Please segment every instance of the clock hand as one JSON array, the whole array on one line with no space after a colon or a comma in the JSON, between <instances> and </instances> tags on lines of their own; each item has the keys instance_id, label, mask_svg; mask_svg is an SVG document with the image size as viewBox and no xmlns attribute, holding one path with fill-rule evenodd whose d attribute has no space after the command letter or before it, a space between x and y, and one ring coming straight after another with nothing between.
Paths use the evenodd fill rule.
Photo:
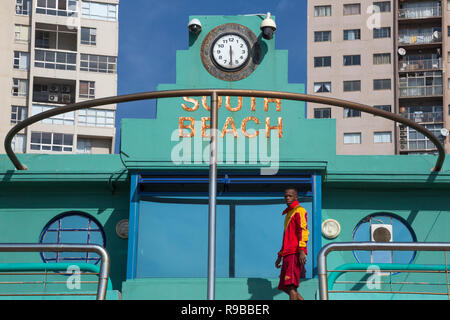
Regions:
<instances>
[{"instance_id":1,"label":"clock hand","mask_svg":"<svg viewBox=\"0 0 450 320\"><path fill-rule=\"evenodd\" d=\"M232 48L230 45L230 66L232 66L232 60L233 62L232 57Z\"/></svg>"}]
</instances>

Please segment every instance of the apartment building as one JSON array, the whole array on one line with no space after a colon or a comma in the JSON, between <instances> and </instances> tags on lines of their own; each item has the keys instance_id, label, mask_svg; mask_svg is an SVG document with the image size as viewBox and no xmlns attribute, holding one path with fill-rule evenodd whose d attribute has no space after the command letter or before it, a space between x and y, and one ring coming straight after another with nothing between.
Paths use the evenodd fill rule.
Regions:
<instances>
[{"instance_id":1,"label":"apartment building","mask_svg":"<svg viewBox=\"0 0 450 320\"><path fill-rule=\"evenodd\" d=\"M395 113L416 121L430 130L445 144L446 152L450 152L448 132L450 118L448 93L450 82L445 75L450 62L448 39L450 35L450 1L371 1L367 0L353 1L334 1L318 0L308 2L308 94L320 95L358 102ZM348 109L308 103L308 118L336 118L336 132L337 154L403 154L436 153L436 148L431 141L417 131L383 118Z\"/></svg>"},{"instance_id":2,"label":"apartment building","mask_svg":"<svg viewBox=\"0 0 450 320\"><path fill-rule=\"evenodd\" d=\"M3 141L7 133L14 125L35 114L71 103L97 98L117 95L118 17L119 0L98 0L94 1L74 0L1 0L0 8L0 81L0 153L5 153ZM62 114L33 124L15 136L12 145L16 153L114 153L116 104L106 106Z\"/></svg>"}]
</instances>

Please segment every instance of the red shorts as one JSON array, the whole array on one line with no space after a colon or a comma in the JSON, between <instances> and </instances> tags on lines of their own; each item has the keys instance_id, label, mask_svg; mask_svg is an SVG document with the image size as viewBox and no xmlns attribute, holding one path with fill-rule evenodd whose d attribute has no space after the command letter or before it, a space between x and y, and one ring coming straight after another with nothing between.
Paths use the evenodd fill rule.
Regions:
<instances>
[{"instance_id":1,"label":"red shorts","mask_svg":"<svg viewBox=\"0 0 450 320\"><path fill-rule=\"evenodd\" d=\"M294 286L298 289L300 278L305 278L305 269L304 265L299 263L297 254L293 254L282 257L283 258L278 289L287 292L287 286Z\"/></svg>"}]
</instances>

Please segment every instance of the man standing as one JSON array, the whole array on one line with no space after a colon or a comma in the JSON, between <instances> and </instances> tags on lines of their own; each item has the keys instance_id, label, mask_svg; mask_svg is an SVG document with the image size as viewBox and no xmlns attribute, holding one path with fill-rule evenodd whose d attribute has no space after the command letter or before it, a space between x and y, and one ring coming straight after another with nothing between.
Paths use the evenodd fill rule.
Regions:
<instances>
[{"instance_id":1,"label":"man standing","mask_svg":"<svg viewBox=\"0 0 450 320\"><path fill-rule=\"evenodd\" d=\"M307 251L307 244L309 232L307 229L307 213L305 209L301 207L298 201L298 195L296 190L290 188L285 190L284 198L288 207L283 211L283 215L286 214L284 225L284 230L282 247L278 254L278 257L275 263L276 268L280 268L281 261L282 264L278 289L287 293L291 300L304 300L302 296L297 292L300 278L305 278L305 267Z\"/></svg>"}]
</instances>

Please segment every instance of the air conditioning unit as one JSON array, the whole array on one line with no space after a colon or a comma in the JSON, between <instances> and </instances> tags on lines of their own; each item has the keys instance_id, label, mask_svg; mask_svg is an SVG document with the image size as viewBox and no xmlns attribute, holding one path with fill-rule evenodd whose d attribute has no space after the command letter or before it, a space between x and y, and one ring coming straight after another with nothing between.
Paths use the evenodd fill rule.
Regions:
<instances>
[{"instance_id":1,"label":"air conditioning unit","mask_svg":"<svg viewBox=\"0 0 450 320\"><path fill-rule=\"evenodd\" d=\"M390 224L371 224L370 228L371 240L371 241L376 242L392 242L393 240L392 225Z\"/></svg>"},{"instance_id":2,"label":"air conditioning unit","mask_svg":"<svg viewBox=\"0 0 450 320\"><path fill-rule=\"evenodd\" d=\"M60 87L59 86L59 85L54 84L50 86L50 92L59 92Z\"/></svg>"},{"instance_id":3,"label":"air conditioning unit","mask_svg":"<svg viewBox=\"0 0 450 320\"><path fill-rule=\"evenodd\" d=\"M52 102L58 102L59 99L57 98L59 98L58 95L49 95L48 98L49 101Z\"/></svg>"},{"instance_id":4,"label":"air conditioning unit","mask_svg":"<svg viewBox=\"0 0 450 320\"><path fill-rule=\"evenodd\" d=\"M63 86L62 88L62 92L65 93L71 93L71 87L69 86Z\"/></svg>"},{"instance_id":5,"label":"air conditioning unit","mask_svg":"<svg viewBox=\"0 0 450 320\"><path fill-rule=\"evenodd\" d=\"M70 103L71 101L71 95L69 94L62 94L62 102L66 103Z\"/></svg>"}]
</instances>

